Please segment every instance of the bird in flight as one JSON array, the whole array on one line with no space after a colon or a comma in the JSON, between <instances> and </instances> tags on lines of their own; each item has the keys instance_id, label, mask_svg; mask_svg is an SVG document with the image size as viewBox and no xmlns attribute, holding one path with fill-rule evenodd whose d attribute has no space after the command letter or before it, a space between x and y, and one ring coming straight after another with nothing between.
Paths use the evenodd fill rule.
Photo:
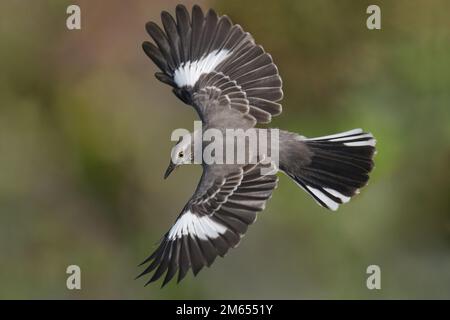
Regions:
<instances>
[{"instance_id":1,"label":"bird in flight","mask_svg":"<svg viewBox=\"0 0 450 320\"><path fill-rule=\"evenodd\" d=\"M283 172L305 191L320 205L333 211L338 209L339 205L347 202L367 184L373 165L373 157L375 150L375 138L359 128L344 132L315 138L307 138L298 134L280 130L278 140L279 161L277 166L265 162L260 158L252 162L237 164L202 164L203 172L194 194L184 207L173 225L161 240L157 249L142 263L146 268L139 276L153 273L147 284L157 280L165 275L162 286L166 284L178 273L178 282L183 279L191 267L195 276L205 266L210 266L218 255L223 257L229 249L237 246L250 225L255 221L258 212L262 211L277 185L277 171ZM165 11L161 13L162 29L154 22L147 23L145 28L155 43L144 41L143 51L161 70L154 75L158 80L171 86L175 95L196 110L203 124L202 130L214 128L221 131L231 128L250 129L259 124L266 124L283 111L280 102L283 95L281 78L271 56L238 24L233 24L228 16L218 16L214 10L207 10L206 15L198 5L193 6L191 15L184 5L177 5L174 17ZM191 133L174 146L171 153L171 160L165 178L177 167L190 162L193 157L193 139L196 133ZM272 169L262 175L262 169L268 165Z\"/></svg>"}]
</instances>

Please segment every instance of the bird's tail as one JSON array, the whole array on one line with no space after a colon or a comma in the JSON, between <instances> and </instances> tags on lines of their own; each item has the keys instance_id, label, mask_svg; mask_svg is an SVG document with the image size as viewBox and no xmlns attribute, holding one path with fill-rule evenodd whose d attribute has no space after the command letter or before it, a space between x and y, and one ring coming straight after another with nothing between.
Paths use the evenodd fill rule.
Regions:
<instances>
[{"instance_id":1,"label":"bird's tail","mask_svg":"<svg viewBox=\"0 0 450 320\"><path fill-rule=\"evenodd\" d=\"M287 144L290 149L297 147L298 153L292 150L285 152L284 163L280 163L280 168L302 188L306 191L322 206L336 211L340 204L348 202L352 196L359 193L359 189L367 184L373 165L373 158L375 151L375 145L376 141L371 133L365 133L359 128L345 132L316 138L307 138L291 135L296 142Z\"/></svg>"}]
</instances>

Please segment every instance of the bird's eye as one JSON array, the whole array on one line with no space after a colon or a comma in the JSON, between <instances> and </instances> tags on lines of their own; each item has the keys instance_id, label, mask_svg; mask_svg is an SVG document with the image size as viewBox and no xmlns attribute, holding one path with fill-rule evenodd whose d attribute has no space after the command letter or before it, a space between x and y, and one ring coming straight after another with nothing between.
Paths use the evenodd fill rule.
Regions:
<instances>
[{"instance_id":1,"label":"bird's eye","mask_svg":"<svg viewBox=\"0 0 450 320\"><path fill-rule=\"evenodd\" d=\"M181 152L179 152L179 156L181 159L184 155L184 154L181 150Z\"/></svg>"}]
</instances>

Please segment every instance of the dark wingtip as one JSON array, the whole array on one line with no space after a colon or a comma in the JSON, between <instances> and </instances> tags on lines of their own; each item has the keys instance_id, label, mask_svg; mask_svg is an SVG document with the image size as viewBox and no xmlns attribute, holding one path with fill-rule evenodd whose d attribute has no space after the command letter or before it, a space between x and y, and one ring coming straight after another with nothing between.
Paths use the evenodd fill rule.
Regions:
<instances>
[{"instance_id":1,"label":"dark wingtip","mask_svg":"<svg viewBox=\"0 0 450 320\"><path fill-rule=\"evenodd\" d=\"M178 4L176 7L176 11L179 10L183 11L187 11L186 5L185 7L183 4Z\"/></svg>"},{"instance_id":2,"label":"dark wingtip","mask_svg":"<svg viewBox=\"0 0 450 320\"><path fill-rule=\"evenodd\" d=\"M134 280L137 280L146 274L146 273L144 270L143 272L139 274L139 275L134 278Z\"/></svg>"},{"instance_id":3,"label":"dark wingtip","mask_svg":"<svg viewBox=\"0 0 450 320\"><path fill-rule=\"evenodd\" d=\"M195 278L199 272L203 269L203 264L202 266L195 268L192 269L194 276Z\"/></svg>"},{"instance_id":4,"label":"dark wingtip","mask_svg":"<svg viewBox=\"0 0 450 320\"><path fill-rule=\"evenodd\" d=\"M178 273L177 282L178 285L180 282L181 281L184 279L188 272L186 271L187 272L183 272L182 273L181 268Z\"/></svg>"},{"instance_id":5,"label":"dark wingtip","mask_svg":"<svg viewBox=\"0 0 450 320\"><path fill-rule=\"evenodd\" d=\"M159 273L155 272L152 277L144 286L144 287L157 280L162 276L157 274Z\"/></svg>"},{"instance_id":6,"label":"dark wingtip","mask_svg":"<svg viewBox=\"0 0 450 320\"><path fill-rule=\"evenodd\" d=\"M138 267L140 267L147 263L148 262L147 259L142 262L138 264Z\"/></svg>"},{"instance_id":7,"label":"dark wingtip","mask_svg":"<svg viewBox=\"0 0 450 320\"><path fill-rule=\"evenodd\" d=\"M176 24L175 21L173 17L170 13L166 11L162 11L161 14L161 21L163 24L164 28L167 28L167 25L172 22L173 22L173 24L176 28Z\"/></svg>"},{"instance_id":8,"label":"dark wingtip","mask_svg":"<svg viewBox=\"0 0 450 320\"><path fill-rule=\"evenodd\" d=\"M141 46L145 53L148 55L147 53L150 49L151 47L151 43L148 41L144 41Z\"/></svg>"},{"instance_id":9,"label":"dark wingtip","mask_svg":"<svg viewBox=\"0 0 450 320\"><path fill-rule=\"evenodd\" d=\"M166 17L171 17L170 13L168 11L164 10L161 12L161 19L164 19Z\"/></svg>"},{"instance_id":10,"label":"dark wingtip","mask_svg":"<svg viewBox=\"0 0 450 320\"><path fill-rule=\"evenodd\" d=\"M149 273L153 269L146 268L145 270L138 275L135 279L136 280L141 277ZM139 264L138 267L140 267L149 262L151 260L147 259L146 260Z\"/></svg>"},{"instance_id":11,"label":"dark wingtip","mask_svg":"<svg viewBox=\"0 0 450 320\"><path fill-rule=\"evenodd\" d=\"M138 265L138 267L142 266L147 263L151 261L155 256L156 255L156 251L154 251L151 255Z\"/></svg>"},{"instance_id":12,"label":"dark wingtip","mask_svg":"<svg viewBox=\"0 0 450 320\"><path fill-rule=\"evenodd\" d=\"M198 14L198 18L199 17L201 16L203 18L204 18L204 14L202 9L199 5L195 4L192 9L192 17L194 20L194 16Z\"/></svg>"},{"instance_id":13,"label":"dark wingtip","mask_svg":"<svg viewBox=\"0 0 450 320\"><path fill-rule=\"evenodd\" d=\"M217 16L217 14L215 10L211 8L209 9L208 10L206 14L206 16L210 16L210 15L218 17Z\"/></svg>"},{"instance_id":14,"label":"dark wingtip","mask_svg":"<svg viewBox=\"0 0 450 320\"><path fill-rule=\"evenodd\" d=\"M149 284L157 280L158 278L157 276L156 279L154 274L152 277L152 278L145 283L144 287L148 286Z\"/></svg>"},{"instance_id":15,"label":"dark wingtip","mask_svg":"<svg viewBox=\"0 0 450 320\"><path fill-rule=\"evenodd\" d=\"M149 280L151 281L146 282L144 285L144 287L146 287L153 281Z\"/></svg>"},{"instance_id":16,"label":"dark wingtip","mask_svg":"<svg viewBox=\"0 0 450 320\"><path fill-rule=\"evenodd\" d=\"M156 24L152 21L148 21L145 25L145 28L148 34L149 33L150 35L150 31L149 30Z\"/></svg>"},{"instance_id":17,"label":"dark wingtip","mask_svg":"<svg viewBox=\"0 0 450 320\"><path fill-rule=\"evenodd\" d=\"M197 4L194 4L192 8L193 12L194 10L198 10L202 11L201 7Z\"/></svg>"},{"instance_id":18,"label":"dark wingtip","mask_svg":"<svg viewBox=\"0 0 450 320\"><path fill-rule=\"evenodd\" d=\"M161 285L160 289L161 287L161 289L168 284L171 279L173 278L169 277L171 278L167 278L167 275L166 277Z\"/></svg>"},{"instance_id":19,"label":"dark wingtip","mask_svg":"<svg viewBox=\"0 0 450 320\"><path fill-rule=\"evenodd\" d=\"M154 38L155 32L162 32L160 27L154 22L152 21L150 21L145 24L145 28L148 34L153 38Z\"/></svg>"}]
</instances>

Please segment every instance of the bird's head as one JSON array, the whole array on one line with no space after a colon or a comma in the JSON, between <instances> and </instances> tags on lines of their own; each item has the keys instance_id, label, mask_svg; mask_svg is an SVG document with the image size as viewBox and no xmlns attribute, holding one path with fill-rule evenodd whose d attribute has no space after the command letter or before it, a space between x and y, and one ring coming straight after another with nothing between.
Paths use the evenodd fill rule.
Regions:
<instances>
[{"instance_id":1,"label":"bird's head","mask_svg":"<svg viewBox=\"0 0 450 320\"><path fill-rule=\"evenodd\" d=\"M168 167L164 175L164 179L166 179L174 169L183 164L188 164L192 163L192 153L193 155L192 146L192 138L191 133L180 138L176 145L172 148L171 153L171 159Z\"/></svg>"}]
</instances>

